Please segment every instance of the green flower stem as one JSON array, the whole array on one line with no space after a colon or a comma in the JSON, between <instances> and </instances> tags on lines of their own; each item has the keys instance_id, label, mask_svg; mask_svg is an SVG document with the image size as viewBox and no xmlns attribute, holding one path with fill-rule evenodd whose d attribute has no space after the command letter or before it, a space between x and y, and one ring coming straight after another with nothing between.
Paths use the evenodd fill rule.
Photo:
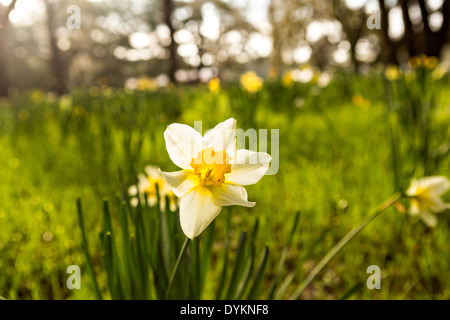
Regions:
<instances>
[{"instance_id":1,"label":"green flower stem","mask_svg":"<svg viewBox=\"0 0 450 320\"><path fill-rule=\"evenodd\" d=\"M372 214L368 216L350 231L334 246L310 272L306 279L302 282L298 288L290 298L292 300L296 300L311 283L322 270L330 261L334 256L342 250L345 245L349 242L370 222L400 199L403 195L401 193L397 193L380 205L376 211Z\"/></svg>"},{"instance_id":2,"label":"green flower stem","mask_svg":"<svg viewBox=\"0 0 450 320\"><path fill-rule=\"evenodd\" d=\"M179 267L181 261L188 246L189 242L190 239L186 237L186 238L179 253L176 263L173 270L172 271L167 289L165 295L165 299L167 300L168 298L173 285L174 280Z\"/></svg>"}]
</instances>

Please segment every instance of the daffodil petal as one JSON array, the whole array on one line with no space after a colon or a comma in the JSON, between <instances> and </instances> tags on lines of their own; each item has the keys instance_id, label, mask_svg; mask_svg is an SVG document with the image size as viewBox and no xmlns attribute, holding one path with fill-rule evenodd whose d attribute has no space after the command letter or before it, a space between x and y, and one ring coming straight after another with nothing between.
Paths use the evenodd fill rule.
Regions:
<instances>
[{"instance_id":1,"label":"daffodil petal","mask_svg":"<svg viewBox=\"0 0 450 320\"><path fill-rule=\"evenodd\" d=\"M431 228L435 227L437 223L437 219L435 215L432 214L427 211L421 211L419 216L426 225Z\"/></svg>"},{"instance_id":2,"label":"daffodil petal","mask_svg":"<svg viewBox=\"0 0 450 320\"><path fill-rule=\"evenodd\" d=\"M432 211L436 212L440 212L444 211L449 208L449 204L445 203L441 198L437 197L433 198L431 198L430 201L429 207Z\"/></svg>"},{"instance_id":3,"label":"daffodil petal","mask_svg":"<svg viewBox=\"0 0 450 320\"><path fill-rule=\"evenodd\" d=\"M146 175L145 175L141 173L139 174L138 175L138 187L140 192L143 192L143 190L151 186L149 180Z\"/></svg>"},{"instance_id":4,"label":"daffodil petal","mask_svg":"<svg viewBox=\"0 0 450 320\"><path fill-rule=\"evenodd\" d=\"M215 151L219 151L226 150L227 154L232 158L235 157L236 153L237 144L236 139L236 119L231 118L221 123L220 123L206 134L203 139L205 148L209 147L213 147Z\"/></svg>"},{"instance_id":5,"label":"daffodil petal","mask_svg":"<svg viewBox=\"0 0 450 320\"><path fill-rule=\"evenodd\" d=\"M169 207L170 211L174 212L178 209L177 208L176 202L172 201L171 200L170 205Z\"/></svg>"},{"instance_id":6,"label":"daffodil petal","mask_svg":"<svg viewBox=\"0 0 450 320\"><path fill-rule=\"evenodd\" d=\"M144 170L148 177L152 178L154 179L159 177L159 175L158 168L154 166L148 165L146 166L145 166Z\"/></svg>"},{"instance_id":7,"label":"daffodil petal","mask_svg":"<svg viewBox=\"0 0 450 320\"><path fill-rule=\"evenodd\" d=\"M136 186L134 185L133 185L129 187L128 190L128 195L132 196L136 196L138 194L138 190Z\"/></svg>"},{"instance_id":8,"label":"daffodil petal","mask_svg":"<svg viewBox=\"0 0 450 320\"><path fill-rule=\"evenodd\" d=\"M157 204L158 200L156 195L148 197L147 198L147 202L150 207L155 206ZM165 198L161 198L160 201L162 207L165 208ZM140 202L145 203L145 198Z\"/></svg>"},{"instance_id":9,"label":"daffodil petal","mask_svg":"<svg viewBox=\"0 0 450 320\"><path fill-rule=\"evenodd\" d=\"M197 153L202 151L203 145L203 139L200 133L199 133L187 125L175 123L168 126L164 133L166 143L166 147L170 158L176 165L183 169L192 169L190 165L191 160L197 155Z\"/></svg>"},{"instance_id":10,"label":"daffodil petal","mask_svg":"<svg viewBox=\"0 0 450 320\"><path fill-rule=\"evenodd\" d=\"M443 194L449 189L450 189L450 182L447 177L441 176L433 176L429 177L425 177L419 180L420 187L426 189L427 189L429 195L433 197L434 196L439 196Z\"/></svg>"},{"instance_id":11,"label":"daffodil petal","mask_svg":"<svg viewBox=\"0 0 450 320\"><path fill-rule=\"evenodd\" d=\"M247 200L248 196L246 191L244 187L236 185L227 184L225 183L220 186L211 188L211 190L213 197L213 201L215 205L220 206L227 206L238 205L248 207L254 207L256 203L254 202L250 202Z\"/></svg>"},{"instance_id":12,"label":"daffodil petal","mask_svg":"<svg viewBox=\"0 0 450 320\"><path fill-rule=\"evenodd\" d=\"M214 204L212 198L212 194L206 187L198 186L180 200L180 221L181 227L184 233L188 238L193 239L202 233L206 228L217 216L221 212L221 207Z\"/></svg>"},{"instance_id":13,"label":"daffodil petal","mask_svg":"<svg viewBox=\"0 0 450 320\"><path fill-rule=\"evenodd\" d=\"M139 203L139 199L136 197L134 197L130 199L130 205L133 207L137 207Z\"/></svg>"},{"instance_id":14,"label":"daffodil petal","mask_svg":"<svg viewBox=\"0 0 450 320\"><path fill-rule=\"evenodd\" d=\"M417 192L419 185L419 181L417 179L413 179L409 187L406 191L406 195L411 196L413 196L417 194Z\"/></svg>"},{"instance_id":15,"label":"daffodil petal","mask_svg":"<svg viewBox=\"0 0 450 320\"><path fill-rule=\"evenodd\" d=\"M419 203L417 199L411 199L410 204L409 213L412 215L419 215L420 211L420 208Z\"/></svg>"},{"instance_id":16,"label":"daffodil petal","mask_svg":"<svg viewBox=\"0 0 450 320\"><path fill-rule=\"evenodd\" d=\"M225 175L226 180L236 183L240 185L251 185L256 183L264 176L268 169L272 158L269 154L262 152L256 152L248 150L241 149L237 150L236 157L230 161L231 167L231 173Z\"/></svg>"},{"instance_id":17,"label":"daffodil petal","mask_svg":"<svg viewBox=\"0 0 450 320\"><path fill-rule=\"evenodd\" d=\"M160 192L161 195L164 196L168 195L169 197L174 195L176 196L174 192L173 193L173 188L168 182L163 184L161 189Z\"/></svg>"},{"instance_id":18,"label":"daffodil petal","mask_svg":"<svg viewBox=\"0 0 450 320\"><path fill-rule=\"evenodd\" d=\"M183 197L193 189L198 183L198 178L192 171L186 170L182 170L175 172L165 172L159 171L160 175L171 185L174 193L177 197Z\"/></svg>"}]
</instances>

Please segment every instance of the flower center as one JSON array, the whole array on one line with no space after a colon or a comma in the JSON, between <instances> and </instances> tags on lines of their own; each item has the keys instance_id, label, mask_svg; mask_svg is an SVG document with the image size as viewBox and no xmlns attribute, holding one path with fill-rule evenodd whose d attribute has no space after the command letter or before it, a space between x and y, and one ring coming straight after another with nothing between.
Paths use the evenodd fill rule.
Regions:
<instances>
[{"instance_id":1,"label":"flower center","mask_svg":"<svg viewBox=\"0 0 450 320\"><path fill-rule=\"evenodd\" d=\"M230 173L231 171L231 164L228 164L228 161L232 159L227 155L226 150L220 151L216 151L211 147L205 149L198 153L197 157L192 158L190 165L194 169L194 173L198 176L201 184L207 186L220 186L225 180L225 174Z\"/></svg>"}]
</instances>

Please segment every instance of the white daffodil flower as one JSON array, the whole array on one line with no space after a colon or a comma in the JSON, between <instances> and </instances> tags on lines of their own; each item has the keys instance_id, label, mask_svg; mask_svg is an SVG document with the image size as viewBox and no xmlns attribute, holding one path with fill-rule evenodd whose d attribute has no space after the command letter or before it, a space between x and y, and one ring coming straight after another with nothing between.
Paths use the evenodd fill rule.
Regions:
<instances>
[{"instance_id":1,"label":"white daffodil flower","mask_svg":"<svg viewBox=\"0 0 450 320\"><path fill-rule=\"evenodd\" d=\"M169 156L174 163L183 170L175 172L160 172L163 177L172 185L175 195L181 198L180 205L180 222L183 231L188 238L193 239L203 232L208 225L217 217L223 206L239 205L249 207L254 207L256 203L247 201L247 192L243 186L257 183L265 174L269 167L271 156L263 152L255 152L242 149L237 151L236 140L236 120L231 118L219 124L213 129L206 133L204 137L192 128L186 125L177 123L169 125L164 134L167 149Z\"/></svg>"},{"instance_id":2,"label":"white daffodil flower","mask_svg":"<svg viewBox=\"0 0 450 320\"><path fill-rule=\"evenodd\" d=\"M431 176L418 179L413 179L410 186L406 192L406 195L410 197L410 204L409 213L412 215L418 215L428 227L435 227L438 218L429 211L440 212L450 208L450 204L444 202L440 197L442 195L450 188L450 182L445 176Z\"/></svg>"}]
</instances>

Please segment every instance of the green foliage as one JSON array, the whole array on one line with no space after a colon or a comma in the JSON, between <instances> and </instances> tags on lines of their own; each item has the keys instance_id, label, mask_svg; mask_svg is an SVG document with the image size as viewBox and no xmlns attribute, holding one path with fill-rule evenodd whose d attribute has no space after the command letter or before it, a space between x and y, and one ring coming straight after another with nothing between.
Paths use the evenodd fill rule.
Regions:
<instances>
[{"instance_id":1,"label":"green foliage","mask_svg":"<svg viewBox=\"0 0 450 320\"><path fill-rule=\"evenodd\" d=\"M183 234L179 225L178 212L171 212L167 210L159 210L160 206L149 207L147 202L133 209L122 199L119 210L119 229L121 236L117 236L114 228L108 202L103 203L103 228L99 236L101 248L103 270L106 272L108 297L115 299L203 299L206 280L215 284L219 282L208 278L211 262L214 237L214 222L209 226L202 236L190 241ZM244 230L240 235L236 257L231 259L234 260L234 270L229 281L225 281L226 277L226 268L224 269L217 292L227 292L225 299L255 299L261 297L260 289L268 256L268 247L264 248L257 270L253 270L256 249L255 240L258 223L257 219L249 241ZM80 199L78 199L78 214L82 237L82 243L89 272L92 287L96 294L96 299L102 299L96 276L92 271L91 255L89 251ZM226 260L230 259L229 251L225 250ZM229 209L227 215L232 214Z\"/></svg>"},{"instance_id":2,"label":"green foliage","mask_svg":"<svg viewBox=\"0 0 450 320\"><path fill-rule=\"evenodd\" d=\"M184 239L179 229L178 215L143 202L136 208L130 207L126 188L136 183L136 173L149 163L168 171L177 170L166 154L163 132L168 124L181 121L192 126L194 120L203 120L203 131L230 117L236 117L239 128L280 129L280 170L275 176L265 176L259 184L247 187L250 200L258 202L255 208L234 207L232 216L225 209L200 238L189 243L175 276L169 298L240 298L283 299L291 296L317 262L353 227L375 207L398 189L393 182L393 150L399 153L397 160L399 183L403 189L412 174L422 175L426 154L426 173L447 175L450 162L448 155L450 113L449 76L436 80L426 78L426 89L421 89L419 80L388 83L388 96L383 78L378 73L364 76L341 73L325 88L312 83L296 83L288 89L276 81L265 83L262 91L250 95L235 85L224 85L220 93L212 94L203 87L172 87L155 91L130 91L105 87L74 91L71 95L59 98L39 91L24 93L0 102L0 167L0 295L8 299L29 299L164 298ZM437 228L429 230L415 218L390 209L374 221L333 259L300 298L420 299L449 298L450 292L445 276L450 268L450 254L447 249L450 226L449 212L440 214ZM423 153L423 127L419 124L415 128L401 116L409 108L422 108L423 104L434 105L428 115L427 153ZM365 286L367 265L378 264L385 276L382 290L368 290ZM80 265L82 274L82 290L66 289L66 267L73 264ZM363 97L371 104L363 106L353 103L355 94ZM391 107L386 113L386 101ZM414 172L415 165L422 169Z\"/></svg>"}]
</instances>

